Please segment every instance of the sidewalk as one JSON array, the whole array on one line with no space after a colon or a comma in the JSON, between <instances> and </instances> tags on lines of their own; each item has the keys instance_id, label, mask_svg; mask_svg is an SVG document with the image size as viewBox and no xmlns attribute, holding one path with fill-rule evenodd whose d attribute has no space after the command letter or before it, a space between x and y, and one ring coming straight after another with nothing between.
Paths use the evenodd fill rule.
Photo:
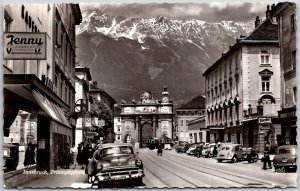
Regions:
<instances>
[{"instance_id":1,"label":"sidewalk","mask_svg":"<svg viewBox=\"0 0 300 191\"><path fill-rule=\"evenodd\" d=\"M270 160L273 161L275 154L270 154L269 157L270 155ZM258 154L259 158L260 161L264 156L264 154Z\"/></svg>"}]
</instances>

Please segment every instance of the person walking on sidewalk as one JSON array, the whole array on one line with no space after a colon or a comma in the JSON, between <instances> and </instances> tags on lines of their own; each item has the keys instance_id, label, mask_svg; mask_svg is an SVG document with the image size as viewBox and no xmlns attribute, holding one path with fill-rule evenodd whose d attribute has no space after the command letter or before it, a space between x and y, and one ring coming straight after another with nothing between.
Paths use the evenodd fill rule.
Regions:
<instances>
[{"instance_id":1,"label":"person walking on sidewalk","mask_svg":"<svg viewBox=\"0 0 300 191\"><path fill-rule=\"evenodd\" d=\"M31 142L29 144L28 142L27 150L26 148L24 163L23 162L24 166L26 166L30 165L35 164L35 155L34 151L35 149Z\"/></svg>"},{"instance_id":2,"label":"person walking on sidewalk","mask_svg":"<svg viewBox=\"0 0 300 191\"><path fill-rule=\"evenodd\" d=\"M74 165L73 169L77 168L76 167L77 161L78 150L74 143L72 145L71 151L73 155L73 165Z\"/></svg>"},{"instance_id":3,"label":"person walking on sidewalk","mask_svg":"<svg viewBox=\"0 0 300 191\"><path fill-rule=\"evenodd\" d=\"M270 170L272 168L271 164L270 155L270 147L268 142L266 142L264 152L263 165L263 169L266 170L266 166L268 162L268 166Z\"/></svg>"}]
</instances>

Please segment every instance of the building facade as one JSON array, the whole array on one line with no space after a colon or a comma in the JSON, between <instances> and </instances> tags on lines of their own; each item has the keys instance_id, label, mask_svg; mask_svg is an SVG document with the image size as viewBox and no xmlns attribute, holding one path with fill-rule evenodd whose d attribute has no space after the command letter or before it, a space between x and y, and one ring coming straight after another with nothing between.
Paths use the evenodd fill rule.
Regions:
<instances>
[{"instance_id":1,"label":"building facade","mask_svg":"<svg viewBox=\"0 0 300 191\"><path fill-rule=\"evenodd\" d=\"M88 136L87 136L89 128L93 127L92 126L90 112L89 85L92 79L89 68L78 66L76 66L75 71L76 78L75 79L75 88L76 92L75 97L75 112L77 119L75 135L75 145L77 145L82 142L84 143L91 142L91 140L88 140Z\"/></svg>"},{"instance_id":2,"label":"building facade","mask_svg":"<svg viewBox=\"0 0 300 191\"><path fill-rule=\"evenodd\" d=\"M196 97L187 103L176 109L175 108L177 123L177 135L178 141L183 142L195 143L202 139L202 131L200 134L200 129L194 128L194 125L191 126L189 125L190 121L196 120L197 118L205 116L205 97L204 97L200 95Z\"/></svg>"},{"instance_id":3,"label":"building facade","mask_svg":"<svg viewBox=\"0 0 300 191\"><path fill-rule=\"evenodd\" d=\"M190 139L190 143L196 143L203 142L210 143L210 130L206 125L206 119L205 115L203 115L193 120L190 120L188 124L189 134Z\"/></svg>"},{"instance_id":4,"label":"building facade","mask_svg":"<svg viewBox=\"0 0 300 191\"><path fill-rule=\"evenodd\" d=\"M297 50L296 45L296 28L297 30L296 22L296 4L289 2L285 2L283 3L279 3L273 7L271 15L273 16L273 20L278 22L279 32L280 58L280 67L282 72L281 81L281 109L279 112L279 117L281 122L282 134L281 138L278 142L278 144L297 144L297 118L296 114L297 92L296 64L296 54Z\"/></svg>"},{"instance_id":5,"label":"building facade","mask_svg":"<svg viewBox=\"0 0 300 191\"><path fill-rule=\"evenodd\" d=\"M163 139L173 139L173 102L169 98L169 92L167 91L167 87L164 87L161 100L154 100L150 91L144 92L140 97L140 101L136 102L134 99L131 103L120 103L121 111L120 118L116 119L121 121L120 130L116 133L117 139L116 141L128 143L137 143L138 141L140 147L146 147L147 143L150 139L156 138Z\"/></svg>"},{"instance_id":6,"label":"building facade","mask_svg":"<svg viewBox=\"0 0 300 191\"><path fill-rule=\"evenodd\" d=\"M97 87L97 82L94 82L90 84L90 89L89 94L91 98L92 102L91 113L92 119L96 119L96 121L92 123L94 124L94 125L97 129L98 136L94 137L98 140L103 142L110 143L114 142L115 138L114 130L114 126L115 106L116 102L114 98L110 95L103 89Z\"/></svg>"},{"instance_id":7,"label":"building facade","mask_svg":"<svg viewBox=\"0 0 300 191\"><path fill-rule=\"evenodd\" d=\"M206 121L207 125L210 129L210 138L212 142L232 142L242 144L247 147L253 147L262 153L266 141L275 146L277 137L281 134L280 125L277 118L277 112L280 108L281 97L280 90L280 66L277 23L276 25L269 16L269 5L266 14L266 18L263 22L257 17L255 23L255 30L247 36L241 36L234 45L229 48L228 52L222 54L221 58L205 71L204 75L206 84L207 116Z\"/></svg>"},{"instance_id":8,"label":"building facade","mask_svg":"<svg viewBox=\"0 0 300 191\"><path fill-rule=\"evenodd\" d=\"M75 83L74 79L75 67L75 26L81 23L82 18L80 9L78 4L13 4L11 5L5 5L3 10L4 14L3 24L4 28L4 38L8 38L7 32L30 33L45 33L46 43L46 59L42 60L18 59L20 60L4 60L3 64L4 82L4 136L8 136L12 125L20 112L25 111L35 116L37 125L37 160L37 170L44 170L57 169L59 152L61 152L65 143L72 143L72 134L74 134L76 121L72 116L74 109Z\"/></svg>"}]
</instances>

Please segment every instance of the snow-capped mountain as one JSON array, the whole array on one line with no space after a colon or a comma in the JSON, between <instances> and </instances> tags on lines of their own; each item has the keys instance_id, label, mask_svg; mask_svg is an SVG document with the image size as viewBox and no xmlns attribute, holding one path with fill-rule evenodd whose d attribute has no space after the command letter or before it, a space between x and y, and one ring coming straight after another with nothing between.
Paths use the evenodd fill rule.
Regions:
<instances>
[{"instance_id":1,"label":"snow-capped mountain","mask_svg":"<svg viewBox=\"0 0 300 191\"><path fill-rule=\"evenodd\" d=\"M90 66L94 80L96 80L106 88L108 92L118 100L122 99L129 100L133 98L138 94L146 89L159 93L166 82L174 99L179 103L189 99L204 92L204 86L202 74L213 62L221 56L221 53L227 50L229 46L235 42L235 38L250 33L254 28L254 22L247 23L228 21L224 21L216 23L209 23L195 19L173 20L166 17L158 17L146 19L142 18L134 18L114 17L98 11L87 11L83 13L83 20L80 26L76 28L77 36L77 53L78 61L83 65ZM158 100L161 95L157 95Z\"/></svg>"}]
</instances>

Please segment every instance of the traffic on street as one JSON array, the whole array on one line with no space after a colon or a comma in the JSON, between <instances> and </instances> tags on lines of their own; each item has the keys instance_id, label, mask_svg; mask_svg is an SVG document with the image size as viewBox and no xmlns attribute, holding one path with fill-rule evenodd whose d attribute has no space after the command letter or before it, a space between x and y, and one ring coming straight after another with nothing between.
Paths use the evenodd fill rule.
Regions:
<instances>
[{"instance_id":1,"label":"traffic on street","mask_svg":"<svg viewBox=\"0 0 300 191\"><path fill-rule=\"evenodd\" d=\"M138 157L143 161L144 171L145 175L141 184L137 185L130 181L120 182L111 181L110 184L106 184L106 188L159 188L198 188L196 187L211 188L224 187L228 188L235 187L239 188L250 187L262 187L273 188L277 187L281 188L294 187L297 185L297 173L291 172L279 173L274 171L274 169L264 170L262 168L262 163L260 160L255 163L249 163L246 161L240 161L235 163L229 162L224 162L220 163L214 158L194 157L185 153L177 153L174 149L170 150L163 150L162 156L158 155L156 149L152 150L145 148L139 150ZM97 188L98 186L88 182L88 178L78 166L77 169L69 169L77 172L77 174L71 175L56 175L40 175L40 178L35 180L30 183L20 186L25 188L30 187L44 187L55 188L59 187L84 188ZM49 180L62 180L58 182Z\"/></svg>"}]
</instances>

